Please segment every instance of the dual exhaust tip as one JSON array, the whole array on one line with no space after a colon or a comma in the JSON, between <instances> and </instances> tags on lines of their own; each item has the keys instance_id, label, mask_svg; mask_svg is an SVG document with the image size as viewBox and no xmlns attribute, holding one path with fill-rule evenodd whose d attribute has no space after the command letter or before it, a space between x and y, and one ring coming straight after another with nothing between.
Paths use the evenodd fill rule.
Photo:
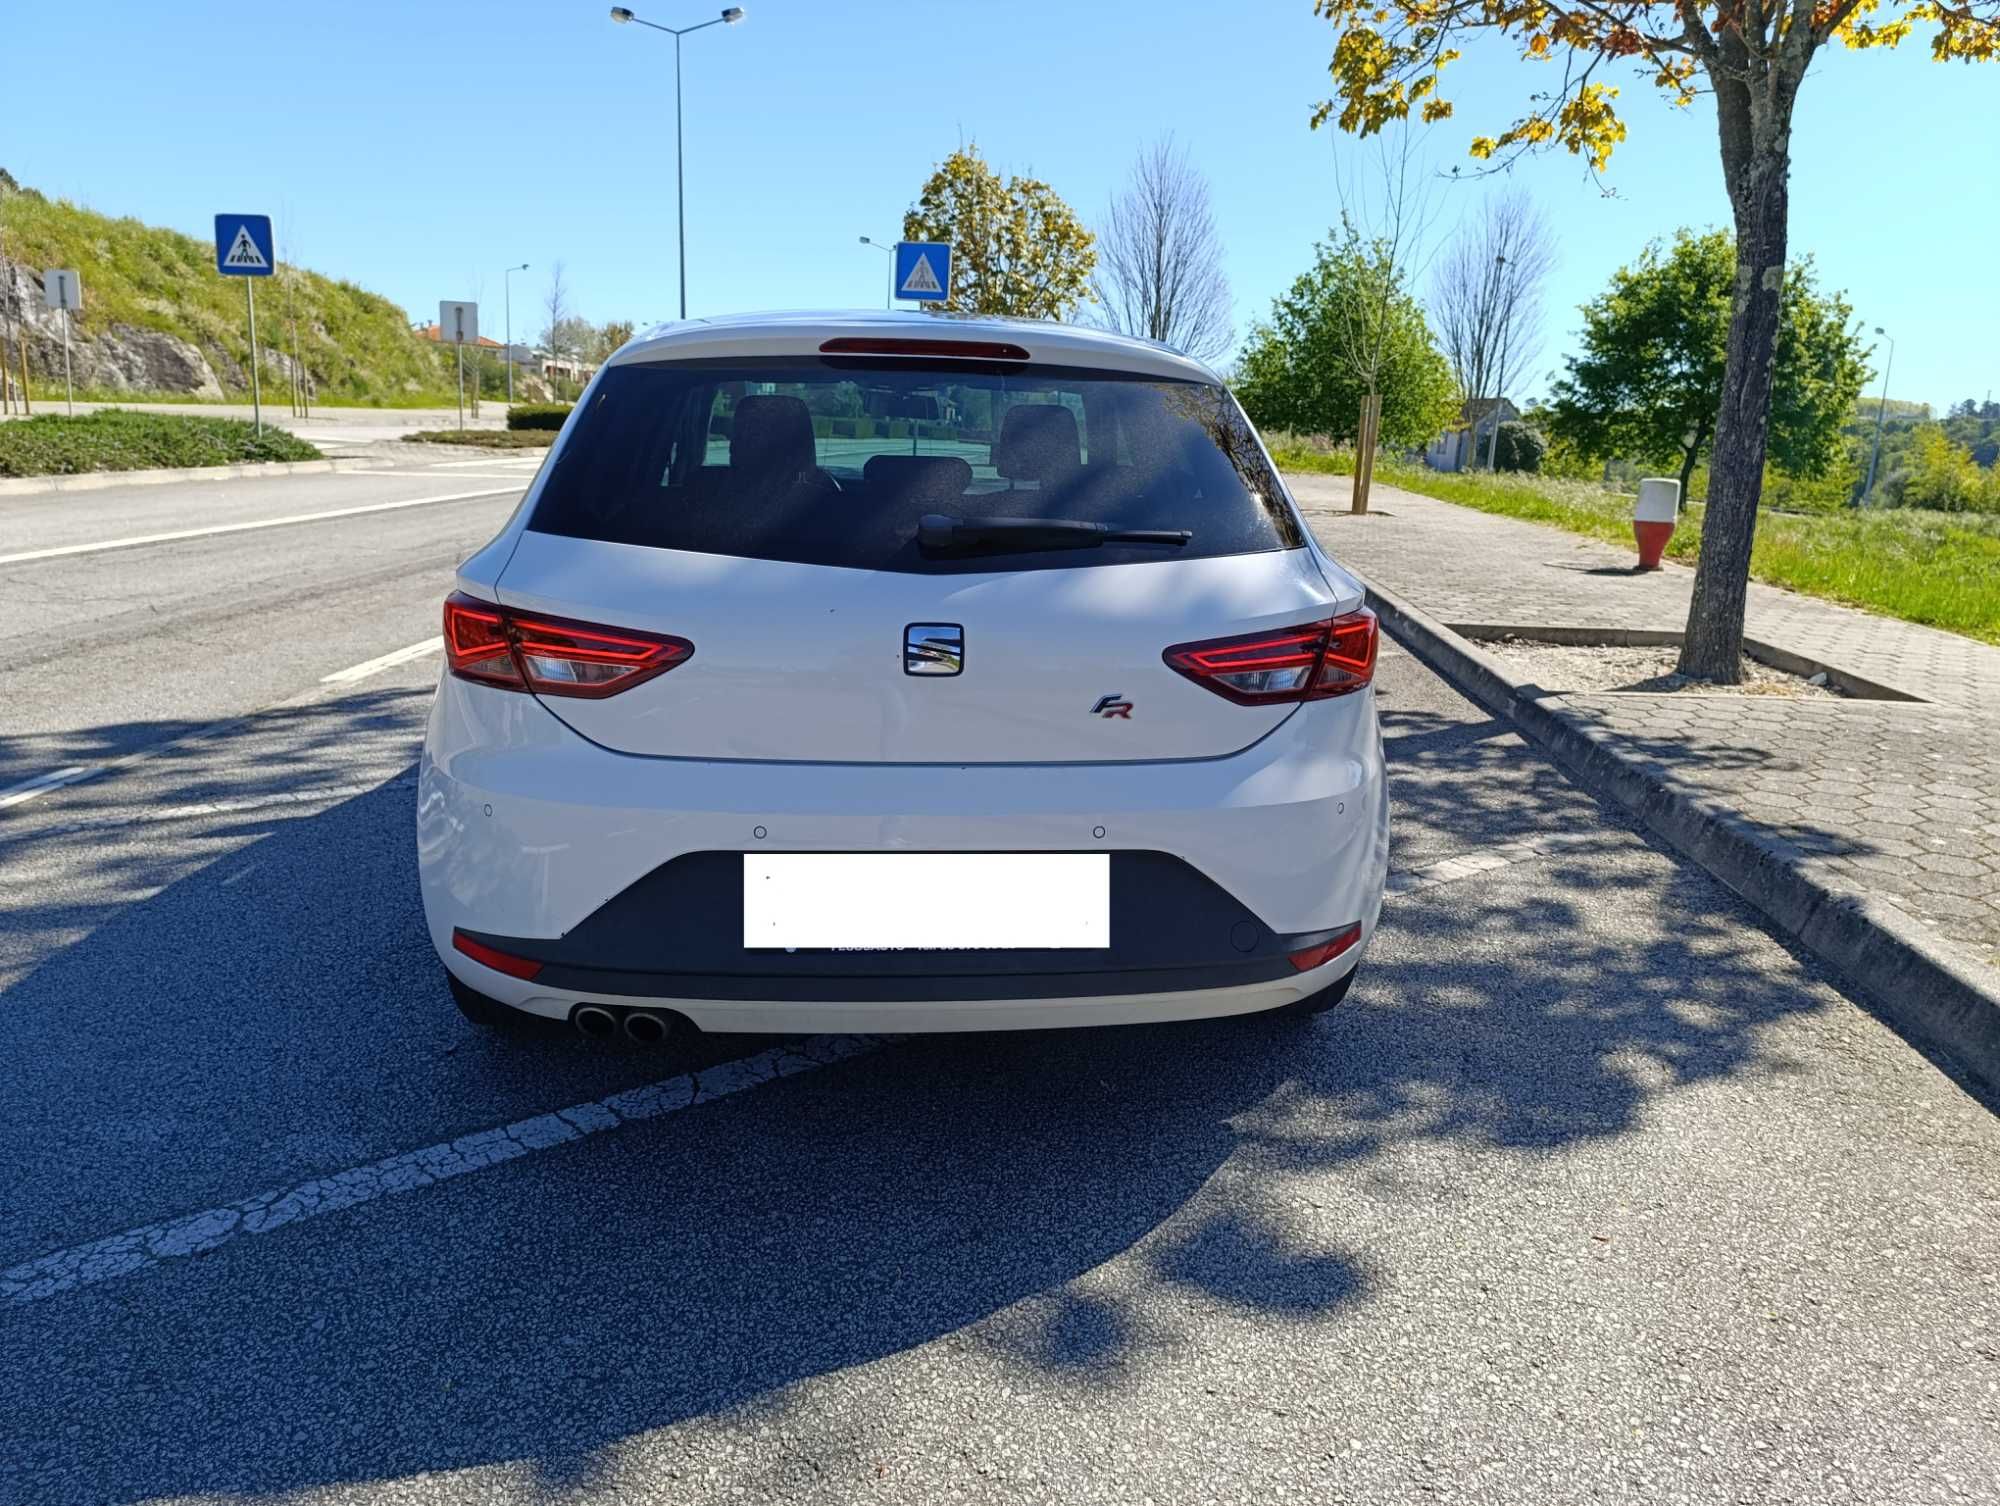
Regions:
<instances>
[{"instance_id":1,"label":"dual exhaust tip","mask_svg":"<svg viewBox=\"0 0 2000 1506\"><path fill-rule=\"evenodd\" d=\"M645 1009L634 1009L616 1012L604 1006L588 1004L578 1007L571 1018L576 1027L584 1036L597 1040L610 1040L621 1034L632 1043L644 1046L660 1046L685 1029L691 1029L682 1018L670 1013Z\"/></svg>"}]
</instances>

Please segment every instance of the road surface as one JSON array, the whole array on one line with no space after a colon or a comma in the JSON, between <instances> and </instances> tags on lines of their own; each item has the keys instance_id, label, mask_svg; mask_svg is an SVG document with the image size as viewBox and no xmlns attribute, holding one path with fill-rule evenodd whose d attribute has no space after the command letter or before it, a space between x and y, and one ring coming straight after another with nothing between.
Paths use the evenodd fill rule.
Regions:
<instances>
[{"instance_id":1,"label":"road surface","mask_svg":"<svg viewBox=\"0 0 2000 1506\"><path fill-rule=\"evenodd\" d=\"M628 1501L1992 1501L2000 1491L2000 1128L1987 1107L1768 936L1729 893L1645 841L1392 644L1379 676L1395 791L1395 893L1350 1001L1316 1023L1266 1018L1127 1031L881 1041L712 1039L680 1057L592 1043L565 1032L481 1035L452 1012L420 921L412 861L413 770L450 570L507 516L532 463L492 459L438 468L0 500L0 1502Z\"/></svg>"}]
</instances>

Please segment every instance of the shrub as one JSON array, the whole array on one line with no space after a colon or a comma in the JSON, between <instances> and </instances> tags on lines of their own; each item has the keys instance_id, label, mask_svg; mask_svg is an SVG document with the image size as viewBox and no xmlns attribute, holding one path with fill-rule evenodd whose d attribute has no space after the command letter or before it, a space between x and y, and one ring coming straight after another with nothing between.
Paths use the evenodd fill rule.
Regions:
<instances>
[{"instance_id":1,"label":"shrub","mask_svg":"<svg viewBox=\"0 0 2000 1506\"><path fill-rule=\"evenodd\" d=\"M255 461L296 461L322 458L317 448L282 429L268 426L260 437L249 421L106 409L82 416L44 415L0 424L0 476L64 475L87 472L192 467Z\"/></svg>"},{"instance_id":2,"label":"shrub","mask_svg":"<svg viewBox=\"0 0 2000 1506\"><path fill-rule=\"evenodd\" d=\"M511 430L559 430L575 405L567 403L512 404L507 413L507 428Z\"/></svg>"},{"instance_id":3,"label":"shrub","mask_svg":"<svg viewBox=\"0 0 2000 1506\"><path fill-rule=\"evenodd\" d=\"M1507 421L1500 424L1495 441L1494 468L1504 472L1538 473L1548 449L1548 441L1540 431L1524 423Z\"/></svg>"},{"instance_id":4,"label":"shrub","mask_svg":"<svg viewBox=\"0 0 2000 1506\"><path fill-rule=\"evenodd\" d=\"M468 446L495 449L522 449L545 448L553 443L554 435L546 430L521 431L478 429L458 430L414 431L401 437L407 442Z\"/></svg>"}]
</instances>

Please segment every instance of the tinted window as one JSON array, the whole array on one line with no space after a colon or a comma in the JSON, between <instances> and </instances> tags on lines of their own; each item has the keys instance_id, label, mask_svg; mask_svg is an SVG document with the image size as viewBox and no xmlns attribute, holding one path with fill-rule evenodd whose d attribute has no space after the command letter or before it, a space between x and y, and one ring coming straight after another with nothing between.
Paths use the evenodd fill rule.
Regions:
<instances>
[{"instance_id":1,"label":"tinted window","mask_svg":"<svg viewBox=\"0 0 2000 1506\"><path fill-rule=\"evenodd\" d=\"M774 363L684 362L620 366L605 372L554 462L529 526L537 531L606 541L751 558L918 572L1043 568L1266 551L1303 545L1298 527L1238 408L1219 386L1066 368L827 360ZM1119 545L993 557L927 556L916 545L918 519L927 514L1093 521L1140 529L1190 530L1186 547Z\"/></svg>"}]
</instances>

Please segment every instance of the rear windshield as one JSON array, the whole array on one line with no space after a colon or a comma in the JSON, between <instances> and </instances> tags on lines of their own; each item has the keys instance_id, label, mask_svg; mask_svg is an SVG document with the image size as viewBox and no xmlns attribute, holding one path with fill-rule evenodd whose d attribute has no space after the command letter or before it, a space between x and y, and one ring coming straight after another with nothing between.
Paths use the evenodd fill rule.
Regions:
<instances>
[{"instance_id":1,"label":"rear windshield","mask_svg":"<svg viewBox=\"0 0 2000 1506\"><path fill-rule=\"evenodd\" d=\"M1299 526L1236 403L1218 386L1060 367L811 359L785 362L686 362L616 366L601 375L549 474L528 527L563 536L746 558L928 573L1045 568L1238 554L1302 547ZM920 550L917 523L924 516L1092 521L1125 529L1189 531L1184 545L1130 544L971 556Z\"/></svg>"}]
</instances>

